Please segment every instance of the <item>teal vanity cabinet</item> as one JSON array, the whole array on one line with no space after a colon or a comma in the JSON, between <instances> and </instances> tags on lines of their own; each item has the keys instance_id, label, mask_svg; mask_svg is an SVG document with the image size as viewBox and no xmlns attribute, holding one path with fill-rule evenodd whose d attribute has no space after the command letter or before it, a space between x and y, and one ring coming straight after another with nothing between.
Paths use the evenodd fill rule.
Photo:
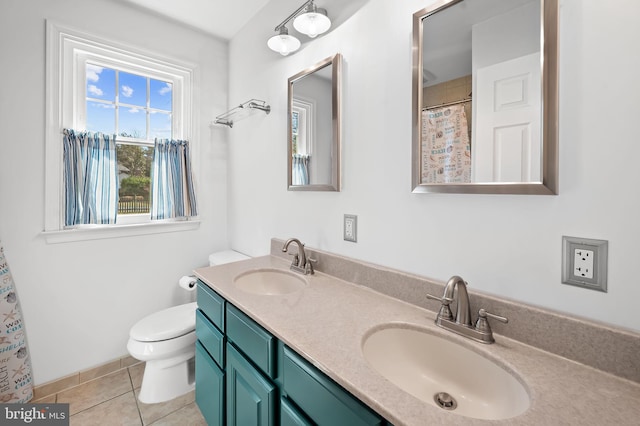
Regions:
<instances>
[{"instance_id":1,"label":"teal vanity cabinet","mask_svg":"<svg viewBox=\"0 0 640 426\"><path fill-rule=\"evenodd\" d=\"M228 303L226 307L227 329L227 384L226 388L227 402L227 424L240 426L247 425L253 425L276 426L276 403L278 394L277 389L272 380L275 376L276 339L269 333L232 305Z\"/></svg>"},{"instance_id":2,"label":"teal vanity cabinet","mask_svg":"<svg viewBox=\"0 0 640 426\"><path fill-rule=\"evenodd\" d=\"M224 312L225 300L199 281L198 283L197 293L198 307L196 314L196 333L197 339L196 343L195 366L196 370L195 375L195 394L196 402L209 426L223 426L225 421L225 361Z\"/></svg>"},{"instance_id":3,"label":"teal vanity cabinet","mask_svg":"<svg viewBox=\"0 0 640 426\"><path fill-rule=\"evenodd\" d=\"M217 425L248 426L285 426L328 425L332 426L387 425L386 421L284 344L236 307L226 301L202 282L198 282L198 310L196 314L196 401L209 426Z\"/></svg>"}]
</instances>

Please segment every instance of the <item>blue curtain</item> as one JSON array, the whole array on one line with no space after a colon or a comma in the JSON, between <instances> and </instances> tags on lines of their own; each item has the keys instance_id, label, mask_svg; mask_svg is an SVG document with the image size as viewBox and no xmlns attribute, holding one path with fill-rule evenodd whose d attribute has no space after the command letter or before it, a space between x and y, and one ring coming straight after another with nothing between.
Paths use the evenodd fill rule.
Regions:
<instances>
[{"instance_id":1,"label":"blue curtain","mask_svg":"<svg viewBox=\"0 0 640 426\"><path fill-rule=\"evenodd\" d=\"M63 159L65 190L65 226L71 226L81 224L115 224L118 207L118 183L115 135L111 137L101 133L79 132L69 129L63 129Z\"/></svg>"},{"instance_id":2,"label":"blue curtain","mask_svg":"<svg viewBox=\"0 0 640 426\"><path fill-rule=\"evenodd\" d=\"M188 141L161 139L156 139L152 169L152 197L151 220L197 216L197 207L191 169L189 145Z\"/></svg>"},{"instance_id":3,"label":"blue curtain","mask_svg":"<svg viewBox=\"0 0 640 426\"><path fill-rule=\"evenodd\" d=\"M292 164L292 185L309 185L309 174L308 165L310 157L309 155L294 154Z\"/></svg>"}]
</instances>

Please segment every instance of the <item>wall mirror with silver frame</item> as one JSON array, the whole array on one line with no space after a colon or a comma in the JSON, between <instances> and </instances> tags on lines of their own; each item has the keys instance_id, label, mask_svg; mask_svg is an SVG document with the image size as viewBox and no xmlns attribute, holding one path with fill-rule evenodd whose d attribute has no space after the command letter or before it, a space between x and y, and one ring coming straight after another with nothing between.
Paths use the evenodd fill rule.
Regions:
<instances>
[{"instance_id":1,"label":"wall mirror with silver frame","mask_svg":"<svg viewBox=\"0 0 640 426\"><path fill-rule=\"evenodd\" d=\"M341 94L342 58L340 53L296 74L288 79L288 189L294 191L340 191L341 112Z\"/></svg>"},{"instance_id":2,"label":"wall mirror with silver frame","mask_svg":"<svg viewBox=\"0 0 640 426\"><path fill-rule=\"evenodd\" d=\"M436 0L432 5L413 14L412 178L413 192L519 194L558 194L558 0Z\"/></svg>"}]
</instances>

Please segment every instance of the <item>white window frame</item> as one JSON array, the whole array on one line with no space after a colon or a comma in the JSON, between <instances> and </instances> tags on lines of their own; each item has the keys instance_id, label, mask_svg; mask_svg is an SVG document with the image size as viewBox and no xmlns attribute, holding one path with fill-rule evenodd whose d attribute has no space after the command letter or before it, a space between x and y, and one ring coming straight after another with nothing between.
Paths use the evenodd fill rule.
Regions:
<instances>
[{"instance_id":1,"label":"white window frame","mask_svg":"<svg viewBox=\"0 0 640 426\"><path fill-rule=\"evenodd\" d=\"M311 155L313 146L313 140L315 121L315 101L308 99L297 97L292 100L292 111L298 113L298 133L297 146L298 150L297 154L306 155Z\"/></svg>"},{"instance_id":2,"label":"white window frame","mask_svg":"<svg viewBox=\"0 0 640 426\"><path fill-rule=\"evenodd\" d=\"M64 189L62 135L62 128L83 129L86 117L86 61L127 72L172 82L172 139L192 140L192 93L194 66L171 60L114 42L98 38L47 20L46 63L46 110L45 185L45 224L44 235L48 242L61 242L136 235L194 229L199 226L199 220L189 219L150 221L149 215L119 215L117 225L94 225L80 226L74 229L64 229ZM136 143L141 140L125 138L130 142ZM192 156L196 150L192 141Z\"/></svg>"}]
</instances>

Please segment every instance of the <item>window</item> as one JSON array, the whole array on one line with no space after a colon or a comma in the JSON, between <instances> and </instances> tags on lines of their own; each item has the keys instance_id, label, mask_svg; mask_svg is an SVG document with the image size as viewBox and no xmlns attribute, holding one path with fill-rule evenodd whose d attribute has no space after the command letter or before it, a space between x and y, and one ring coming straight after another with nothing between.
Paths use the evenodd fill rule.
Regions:
<instances>
[{"instance_id":1,"label":"window","mask_svg":"<svg viewBox=\"0 0 640 426\"><path fill-rule=\"evenodd\" d=\"M117 135L118 180L119 184L118 215L150 214L151 172L153 153L153 140L157 138L172 139L172 100L173 82L156 79L151 77L104 66L97 62L87 61L85 65L85 130Z\"/></svg>"},{"instance_id":2,"label":"window","mask_svg":"<svg viewBox=\"0 0 640 426\"><path fill-rule=\"evenodd\" d=\"M155 138L188 140L190 136L192 70L187 66L142 52L137 49L98 39L47 21L47 102L48 116L46 151L46 208L45 231L63 230L64 196L61 144L62 128L116 135L118 166L119 197L117 225L149 222L151 170Z\"/></svg>"},{"instance_id":3,"label":"window","mask_svg":"<svg viewBox=\"0 0 640 426\"><path fill-rule=\"evenodd\" d=\"M314 109L314 101L309 101L299 98L294 98L292 105L292 153L302 155L310 155L312 142Z\"/></svg>"}]
</instances>

